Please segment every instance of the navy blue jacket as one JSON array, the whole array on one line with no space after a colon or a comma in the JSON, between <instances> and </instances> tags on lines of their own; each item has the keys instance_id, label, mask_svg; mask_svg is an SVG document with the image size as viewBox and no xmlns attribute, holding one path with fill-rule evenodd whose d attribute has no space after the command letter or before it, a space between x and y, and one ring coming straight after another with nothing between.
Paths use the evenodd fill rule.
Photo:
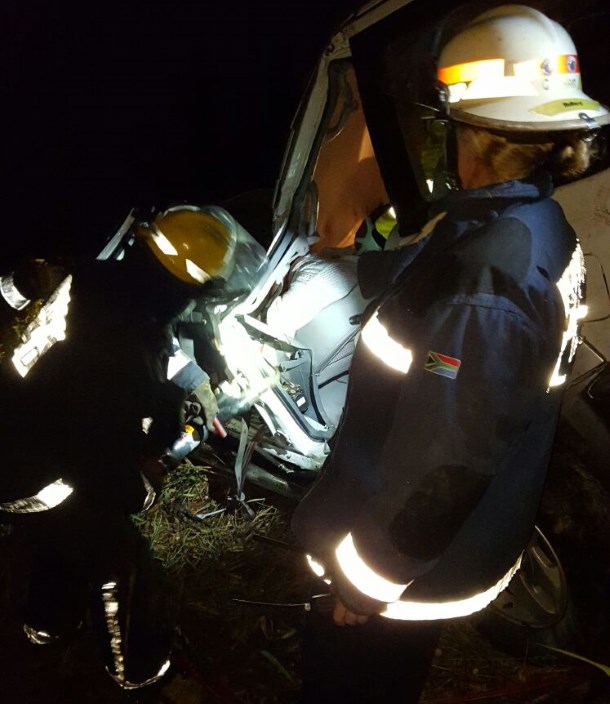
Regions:
<instances>
[{"instance_id":1,"label":"navy blue jacket","mask_svg":"<svg viewBox=\"0 0 610 704\"><path fill-rule=\"evenodd\" d=\"M574 313L579 303L584 270L576 236L553 199L551 181L544 177L535 182L512 181L486 188L454 193L440 203L433 214L440 217L431 234L412 246L362 256L359 273L364 296L382 294L369 314L385 327L391 339L413 353L408 374L391 369L360 338L350 371L349 390L343 419L320 478L295 512L292 528L308 552L331 566L335 547L350 532L361 559L388 580L409 585L404 598L435 601L464 599L497 583L515 562L532 534L557 423L562 386L550 386L553 370L563 373L576 344L565 334L567 307ZM562 278L563 298L557 284Z\"/></svg>"}]
</instances>

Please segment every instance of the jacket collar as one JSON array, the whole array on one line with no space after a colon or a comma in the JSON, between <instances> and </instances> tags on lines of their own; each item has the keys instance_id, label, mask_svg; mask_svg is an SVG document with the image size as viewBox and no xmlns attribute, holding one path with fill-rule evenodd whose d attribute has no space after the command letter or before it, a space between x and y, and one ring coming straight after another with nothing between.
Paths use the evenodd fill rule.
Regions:
<instances>
[{"instance_id":1,"label":"jacket collar","mask_svg":"<svg viewBox=\"0 0 610 704\"><path fill-rule=\"evenodd\" d=\"M452 192L431 206L430 215L434 216L444 211L456 215L467 214L473 205L479 212L485 200L485 206L491 210L501 211L516 201L523 202L534 202L551 196L553 192L553 185L550 175L544 172L526 180L512 180L479 188Z\"/></svg>"}]
</instances>

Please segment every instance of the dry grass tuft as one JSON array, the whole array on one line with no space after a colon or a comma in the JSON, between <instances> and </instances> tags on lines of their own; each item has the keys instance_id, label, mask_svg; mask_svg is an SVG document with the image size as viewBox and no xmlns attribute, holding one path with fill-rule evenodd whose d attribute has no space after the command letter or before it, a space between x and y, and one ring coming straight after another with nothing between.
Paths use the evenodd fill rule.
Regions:
<instances>
[{"instance_id":1,"label":"dry grass tuft","mask_svg":"<svg viewBox=\"0 0 610 704\"><path fill-rule=\"evenodd\" d=\"M310 578L301 554L288 548L279 547L267 541L289 541L289 515L262 499L249 501L255 515L251 517L238 504L234 510L221 511L225 506L209 496L210 468L194 465L187 461L170 476L157 507L137 519L140 529L150 539L153 550L164 564L170 575L181 630L191 645L197 667L208 686L206 701L216 701L230 695L226 701L278 704L296 701L299 683L298 668L298 631L305 609L296 607L244 605L233 599L284 604L306 601ZM194 519L195 514L213 513L203 521Z\"/></svg>"}]
</instances>

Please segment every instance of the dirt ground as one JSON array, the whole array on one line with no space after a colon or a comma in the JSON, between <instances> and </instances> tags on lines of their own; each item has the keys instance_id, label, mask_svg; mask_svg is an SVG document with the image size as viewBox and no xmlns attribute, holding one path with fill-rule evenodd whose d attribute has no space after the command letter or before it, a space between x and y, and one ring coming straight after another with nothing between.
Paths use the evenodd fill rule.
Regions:
<instances>
[{"instance_id":1,"label":"dirt ground","mask_svg":"<svg viewBox=\"0 0 610 704\"><path fill-rule=\"evenodd\" d=\"M223 508L224 500L209 495L209 468L190 464L179 470L166 488L162 502L140 524L169 573L180 627L178 662L180 672L158 696L160 704L295 704L299 697L299 633L312 583L300 553L292 548L288 526L291 505L266 498L251 503L253 518L238 509L197 521L193 514ZM477 618L456 621L444 629L421 704L610 704L610 678L583 662L534 646L533 639L492 645L488 637L481 634ZM20 608L28 562L18 533L5 530L0 540L0 669L4 678L0 691L1 704L123 704L135 700L124 696L104 672L95 641L86 623L70 643L42 647L30 645L21 632ZM607 496L567 448L556 458L541 517L563 559L573 596L568 635L572 650L602 662L610 663L609 620L607 604L609 567L606 536L610 535Z\"/></svg>"}]
</instances>

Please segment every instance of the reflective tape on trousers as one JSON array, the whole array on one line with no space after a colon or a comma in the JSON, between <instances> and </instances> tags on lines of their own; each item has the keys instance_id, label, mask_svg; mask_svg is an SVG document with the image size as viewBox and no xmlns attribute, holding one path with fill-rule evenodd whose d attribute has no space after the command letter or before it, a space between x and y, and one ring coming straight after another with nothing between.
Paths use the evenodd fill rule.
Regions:
<instances>
[{"instance_id":1,"label":"reflective tape on trousers","mask_svg":"<svg viewBox=\"0 0 610 704\"><path fill-rule=\"evenodd\" d=\"M119 587L117 581L110 581L102 585L102 600L113 663L114 672L107 668L107 672L120 687L125 690L132 690L144 688L156 682L163 677L169 668L171 663L169 659L163 662L156 673L142 682L136 683L130 681L126 678L124 644L119 615L120 610L119 593Z\"/></svg>"}]
</instances>

